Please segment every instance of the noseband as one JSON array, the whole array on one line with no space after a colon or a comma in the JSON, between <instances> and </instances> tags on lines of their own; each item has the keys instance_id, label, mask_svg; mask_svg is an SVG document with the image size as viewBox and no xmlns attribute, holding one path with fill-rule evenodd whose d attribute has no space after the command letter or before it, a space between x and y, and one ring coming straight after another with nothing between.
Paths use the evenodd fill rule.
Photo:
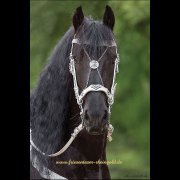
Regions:
<instances>
[{"instance_id":1,"label":"noseband","mask_svg":"<svg viewBox=\"0 0 180 180\"><path fill-rule=\"evenodd\" d=\"M102 45L105 46L106 46L106 50L103 53L98 60L91 59L87 52L83 47L83 49L87 56L90 62L89 61L90 72L91 72L92 69L97 71L99 78L100 76L101 84L92 84L88 86L90 75L90 74L89 72L88 80L86 84L86 87L82 90L81 94L79 94L79 90L77 82L76 74L75 61L73 57L73 50L74 44L78 44L81 45L81 43L78 39L74 37L74 38L72 41L72 43L70 55L70 60L69 69L73 77L74 86L74 90L76 99L81 111L80 112L81 118L83 123L83 116L82 118L83 110L82 104L84 98L87 93L96 91L96 92L100 91L105 93L107 97L108 101L108 104L109 114L111 114L111 107L114 102L114 97L116 85L115 81L116 75L117 72L118 74L119 55L117 52L117 46L115 42L116 41L112 41L110 44L106 43ZM111 89L110 91L105 87L101 76L98 68L99 66L100 61L105 54L107 50L110 47L115 47L116 49L116 53L117 57L115 61L113 79Z\"/></svg>"}]
</instances>

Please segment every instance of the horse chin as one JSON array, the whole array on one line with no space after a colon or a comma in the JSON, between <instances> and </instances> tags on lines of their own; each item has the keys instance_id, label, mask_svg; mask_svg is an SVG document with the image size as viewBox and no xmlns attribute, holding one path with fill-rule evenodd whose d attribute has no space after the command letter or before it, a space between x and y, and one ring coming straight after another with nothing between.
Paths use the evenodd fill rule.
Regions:
<instances>
[{"instance_id":1,"label":"horse chin","mask_svg":"<svg viewBox=\"0 0 180 180\"><path fill-rule=\"evenodd\" d=\"M91 131L89 127L85 127L86 131L89 135L97 136L105 134L107 130L106 129L102 129L97 131Z\"/></svg>"}]
</instances>

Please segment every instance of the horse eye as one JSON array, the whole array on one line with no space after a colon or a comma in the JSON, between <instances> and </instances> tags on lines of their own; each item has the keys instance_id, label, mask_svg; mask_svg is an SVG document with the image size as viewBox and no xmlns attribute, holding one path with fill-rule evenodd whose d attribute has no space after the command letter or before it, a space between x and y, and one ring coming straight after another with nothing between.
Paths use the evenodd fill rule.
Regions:
<instances>
[{"instance_id":1,"label":"horse eye","mask_svg":"<svg viewBox=\"0 0 180 180\"><path fill-rule=\"evenodd\" d=\"M117 58L117 57L116 53L115 55L112 56L114 60L115 59Z\"/></svg>"},{"instance_id":2,"label":"horse eye","mask_svg":"<svg viewBox=\"0 0 180 180\"><path fill-rule=\"evenodd\" d=\"M73 58L75 61L77 57L75 56L73 56Z\"/></svg>"}]
</instances>

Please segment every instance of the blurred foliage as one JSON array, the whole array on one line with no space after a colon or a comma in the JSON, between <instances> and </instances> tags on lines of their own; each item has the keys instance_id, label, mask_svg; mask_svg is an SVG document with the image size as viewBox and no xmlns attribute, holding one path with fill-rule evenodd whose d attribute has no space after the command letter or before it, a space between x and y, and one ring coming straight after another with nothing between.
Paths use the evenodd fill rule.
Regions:
<instances>
[{"instance_id":1,"label":"blurred foliage","mask_svg":"<svg viewBox=\"0 0 180 180\"><path fill-rule=\"evenodd\" d=\"M36 0L30 2L30 54L30 86L31 90L36 84L40 73L47 61L48 57L57 43L68 29L72 23L72 16L76 7L82 5L84 12L86 16L92 16L94 19L101 20L103 15L106 4L110 5L114 11L116 18L116 23L114 31L118 44L121 59L120 68L120 72L117 77L118 86L116 92L115 104L113 104L111 121L115 128L112 142L108 143L107 152L107 156L108 160L122 160L122 165L109 165L111 173L112 179L124 179L128 178L132 179L140 177L149 177L150 155L150 126L149 122L150 116L150 42L150 5L149 1L130 1L132 0L124 1L58 1L34 1Z\"/></svg>"}]
</instances>

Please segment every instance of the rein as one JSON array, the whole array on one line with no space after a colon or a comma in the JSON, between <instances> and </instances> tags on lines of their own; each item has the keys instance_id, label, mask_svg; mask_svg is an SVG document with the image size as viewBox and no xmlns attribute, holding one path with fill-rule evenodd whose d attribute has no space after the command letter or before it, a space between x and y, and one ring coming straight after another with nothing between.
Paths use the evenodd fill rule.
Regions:
<instances>
[{"instance_id":1,"label":"rein","mask_svg":"<svg viewBox=\"0 0 180 180\"><path fill-rule=\"evenodd\" d=\"M34 143L32 140L31 129L30 132L30 142L33 147L40 153L43 155L51 157L55 157L63 153L68 148L75 138L83 128L82 122L78 127L75 128L73 133L71 134L71 138L69 140L61 150L56 153L52 154L49 154L49 155L45 153L40 150L39 149Z\"/></svg>"}]
</instances>

